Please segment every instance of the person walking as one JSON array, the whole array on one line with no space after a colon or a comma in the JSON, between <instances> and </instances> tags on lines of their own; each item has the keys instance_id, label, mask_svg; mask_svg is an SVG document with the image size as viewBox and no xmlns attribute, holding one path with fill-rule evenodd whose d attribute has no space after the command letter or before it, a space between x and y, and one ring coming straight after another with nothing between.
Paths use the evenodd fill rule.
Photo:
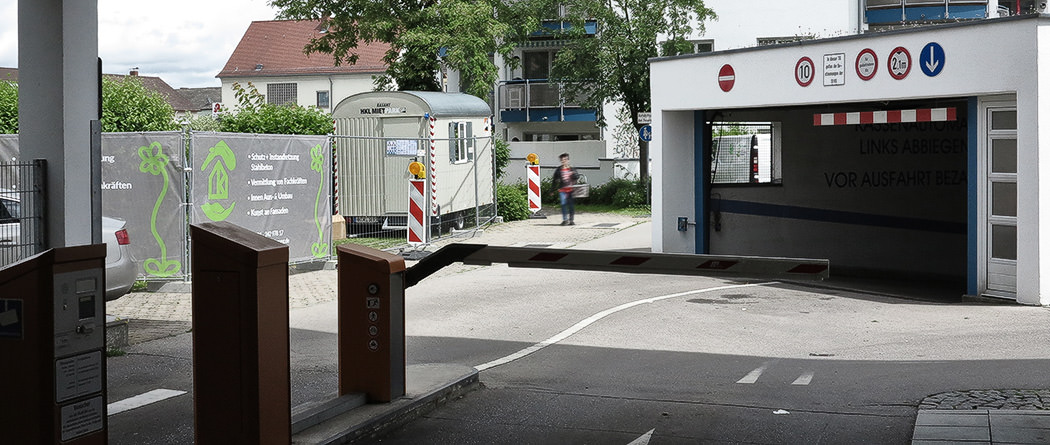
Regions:
<instances>
[{"instance_id":1,"label":"person walking","mask_svg":"<svg viewBox=\"0 0 1050 445\"><path fill-rule=\"evenodd\" d=\"M552 180L554 186L559 192L561 211L563 220L561 225L574 225L574 202L573 191L579 177L579 173L570 164L570 157L568 153L564 153L558 156L562 165L554 172Z\"/></svg>"}]
</instances>

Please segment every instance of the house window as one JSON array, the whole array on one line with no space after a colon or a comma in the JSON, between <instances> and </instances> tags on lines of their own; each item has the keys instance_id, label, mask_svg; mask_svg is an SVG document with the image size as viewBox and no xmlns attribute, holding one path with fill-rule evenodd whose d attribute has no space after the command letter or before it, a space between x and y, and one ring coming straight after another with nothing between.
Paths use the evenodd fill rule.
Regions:
<instances>
[{"instance_id":1,"label":"house window","mask_svg":"<svg viewBox=\"0 0 1050 445\"><path fill-rule=\"evenodd\" d=\"M449 125L449 133L450 161L453 163L460 163L472 160L474 156L474 141L472 131L472 122L451 122Z\"/></svg>"},{"instance_id":2,"label":"house window","mask_svg":"<svg viewBox=\"0 0 1050 445\"><path fill-rule=\"evenodd\" d=\"M267 103L281 105L288 103L294 104L298 104L297 99L297 83L274 83L272 84L267 84L267 94L266 92Z\"/></svg>"},{"instance_id":3,"label":"house window","mask_svg":"<svg viewBox=\"0 0 1050 445\"><path fill-rule=\"evenodd\" d=\"M316 94L317 101L316 102L318 108L330 108L330 100L329 91L325 90L326 91L317 91Z\"/></svg>"},{"instance_id":4,"label":"house window","mask_svg":"<svg viewBox=\"0 0 1050 445\"><path fill-rule=\"evenodd\" d=\"M723 122L712 124L713 136L711 146L711 184L780 184L782 179L779 133L780 122Z\"/></svg>"},{"instance_id":5,"label":"house window","mask_svg":"<svg viewBox=\"0 0 1050 445\"><path fill-rule=\"evenodd\" d=\"M524 79L548 79L550 74L550 66L553 59L554 51L548 50L543 50L539 51L527 51L523 52L522 62Z\"/></svg>"},{"instance_id":6,"label":"house window","mask_svg":"<svg viewBox=\"0 0 1050 445\"><path fill-rule=\"evenodd\" d=\"M799 36L793 36L771 37L761 37L757 38L757 42L758 46L762 46L796 42L814 39L814 36L806 35Z\"/></svg>"},{"instance_id":7,"label":"house window","mask_svg":"<svg viewBox=\"0 0 1050 445\"><path fill-rule=\"evenodd\" d=\"M693 46L693 53L703 53L710 52L714 51L714 43L713 39L706 39L704 40L691 40L690 42Z\"/></svg>"}]
</instances>

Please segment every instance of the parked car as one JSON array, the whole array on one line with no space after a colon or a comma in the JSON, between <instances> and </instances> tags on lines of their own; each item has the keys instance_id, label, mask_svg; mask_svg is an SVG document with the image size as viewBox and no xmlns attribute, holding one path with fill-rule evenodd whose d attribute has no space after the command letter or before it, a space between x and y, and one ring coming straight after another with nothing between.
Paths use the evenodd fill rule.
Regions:
<instances>
[{"instance_id":1,"label":"parked car","mask_svg":"<svg viewBox=\"0 0 1050 445\"><path fill-rule=\"evenodd\" d=\"M102 238L106 246L106 255L105 278L106 285L105 300L109 301L119 298L129 292L137 277L137 267L130 253L130 240L126 228L126 222L111 217L102 217ZM33 254L32 245L22 244L21 235L22 215L21 202L15 193L0 193L0 267L14 262Z\"/></svg>"}]
</instances>

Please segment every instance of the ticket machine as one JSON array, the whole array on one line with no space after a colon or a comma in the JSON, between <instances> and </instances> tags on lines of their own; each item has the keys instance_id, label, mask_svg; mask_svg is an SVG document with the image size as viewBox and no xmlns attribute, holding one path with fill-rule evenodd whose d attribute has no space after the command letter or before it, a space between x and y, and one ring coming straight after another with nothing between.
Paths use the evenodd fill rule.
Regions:
<instances>
[{"instance_id":1,"label":"ticket machine","mask_svg":"<svg viewBox=\"0 0 1050 445\"><path fill-rule=\"evenodd\" d=\"M0 418L0 443L103 444L107 443L104 270L105 244L50 249L0 270L0 384L3 388L0 404L3 408Z\"/></svg>"}]
</instances>

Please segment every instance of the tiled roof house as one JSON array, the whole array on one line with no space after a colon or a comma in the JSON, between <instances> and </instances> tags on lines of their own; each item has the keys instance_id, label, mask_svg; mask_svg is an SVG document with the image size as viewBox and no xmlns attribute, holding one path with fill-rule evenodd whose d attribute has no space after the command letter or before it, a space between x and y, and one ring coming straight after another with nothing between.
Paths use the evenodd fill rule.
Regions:
<instances>
[{"instance_id":1,"label":"tiled roof house","mask_svg":"<svg viewBox=\"0 0 1050 445\"><path fill-rule=\"evenodd\" d=\"M140 76L137 69L132 69L128 75L108 74L102 74L105 78L117 81L121 81L129 77L136 77L146 89L154 91L160 94L174 109L176 116L195 111L196 107L193 103L168 84L161 78L153 76ZM18 68L0 68L0 81L7 81L18 82Z\"/></svg>"},{"instance_id":2,"label":"tiled roof house","mask_svg":"<svg viewBox=\"0 0 1050 445\"><path fill-rule=\"evenodd\" d=\"M221 72L216 76L221 80L223 105L228 108L237 106L232 87L234 81L244 86L250 81L269 103L293 103L303 106L315 106L329 111L343 99L351 95L373 89L373 76L384 73L387 65L381 60L390 46L381 43L359 44L355 51L360 56L356 64L336 66L332 55L315 53L307 56L303 50L312 38L320 37L325 30L318 21L277 20L252 22Z\"/></svg>"}]
</instances>

